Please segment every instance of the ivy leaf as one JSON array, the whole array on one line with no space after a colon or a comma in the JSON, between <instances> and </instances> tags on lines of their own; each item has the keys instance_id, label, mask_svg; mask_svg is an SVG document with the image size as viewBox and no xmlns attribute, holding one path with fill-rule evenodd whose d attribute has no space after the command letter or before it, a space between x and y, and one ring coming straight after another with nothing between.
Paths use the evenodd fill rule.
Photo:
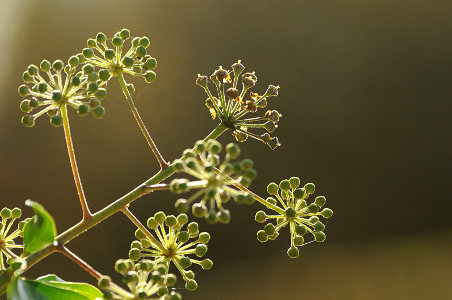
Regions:
<instances>
[{"instance_id":1,"label":"ivy leaf","mask_svg":"<svg viewBox=\"0 0 452 300\"><path fill-rule=\"evenodd\" d=\"M55 275L47 275L34 280L17 277L11 282L8 288L8 299L13 300L23 300L27 299L34 300L58 300L62 299L67 300L95 300L104 299L102 292L93 286L85 283L65 282L62 279Z\"/></svg>"},{"instance_id":2,"label":"ivy leaf","mask_svg":"<svg viewBox=\"0 0 452 300\"><path fill-rule=\"evenodd\" d=\"M23 229L24 239L23 237L24 244L24 248L23 255L27 255L40 250L48 244L54 242L56 234L56 227L53 219L51 215L38 203L34 202L30 200L26 200L25 204L33 208L35 215L31 220L26 223Z\"/></svg>"}]
</instances>

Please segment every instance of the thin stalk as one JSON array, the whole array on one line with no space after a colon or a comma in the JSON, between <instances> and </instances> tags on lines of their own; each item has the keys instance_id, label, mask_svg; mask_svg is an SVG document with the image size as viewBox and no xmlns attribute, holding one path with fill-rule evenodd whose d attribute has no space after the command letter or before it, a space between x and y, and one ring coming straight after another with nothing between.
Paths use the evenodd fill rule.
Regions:
<instances>
[{"instance_id":1,"label":"thin stalk","mask_svg":"<svg viewBox=\"0 0 452 300\"><path fill-rule=\"evenodd\" d=\"M168 167L168 164L162 156L154 142L144 124L140 116L131 96L127 88L127 84L123 76L122 72L119 70L115 73L121 86L123 92L126 98L130 108L143 134L148 144L152 150L156 158L160 165L161 169L164 169Z\"/></svg>"},{"instance_id":2,"label":"thin stalk","mask_svg":"<svg viewBox=\"0 0 452 300\"><path fill-rule=\"evenodd\" d=\"M91 218L91 213L89 209L87 201L85 197L78 169L75 155L74 151L73 146L68 117L66 104L61 104L61 115L62 115L64 131L67 148L74 180L77 190L81 205L83 214L83 220L87 220L87 219Z\"/></svg>"}]
</instances>

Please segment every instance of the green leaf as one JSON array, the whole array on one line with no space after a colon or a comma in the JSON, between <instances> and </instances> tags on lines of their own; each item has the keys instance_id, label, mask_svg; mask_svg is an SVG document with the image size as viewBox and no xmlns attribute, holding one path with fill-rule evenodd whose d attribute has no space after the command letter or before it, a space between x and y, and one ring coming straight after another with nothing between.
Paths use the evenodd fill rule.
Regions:
<instances>
[{"instance_id":1,"label":"green leaf","mask_svg":"<svg viewBox=\"0 0 452 300\"><path fill-rule=\"evenodd\" d=\"M62 279L55 275L47 275L34 280L17 277L11 282L8 288L8 299L13 300L58 300L62 299L67 300L88 300L103 299L103 294L98 289L91 285L84 283L65 282Z\"/></svg>"},{"instance_id":2,"label":"green leaf","mask_svg":"<svg viewBox=\"0 0 452 300\"><path fill-rule=\"evenodd\" d=\"M31 220L26 223L23 230L24 238L24 248L23 255L27 255L40 250L48 244L54 242L56 234L56 229L54 221L51 215L38 203L34 202L30 200L26 200L25 204L33 208L35 215Z\"/></svg>"}]
</instances>

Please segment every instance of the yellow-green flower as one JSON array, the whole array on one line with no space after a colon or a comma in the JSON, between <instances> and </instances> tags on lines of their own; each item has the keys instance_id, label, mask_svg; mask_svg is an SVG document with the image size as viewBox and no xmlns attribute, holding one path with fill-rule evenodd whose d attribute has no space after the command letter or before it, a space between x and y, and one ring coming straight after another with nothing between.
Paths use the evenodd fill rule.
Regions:
<instances>
[{"instance_id":1,"label":"yellow-green flower","mask_svg":"<svg viewBox=\"0 0 452 300\"><path fill-rule=\"evenodd\" d=\"M13 232L12 230L15 220L21 217L21 211L18 207L11 210L7 208L3 208L0 213L2 220L0 224L0 270L6 269L6 264L10 264L11 261L19 257L13 250L19 249L23 249L23 244L17 244L15 240L16 239L22 236L23 227L28 220L26 220L19 222L18 226Z\"/></svg>"}]
</instances>

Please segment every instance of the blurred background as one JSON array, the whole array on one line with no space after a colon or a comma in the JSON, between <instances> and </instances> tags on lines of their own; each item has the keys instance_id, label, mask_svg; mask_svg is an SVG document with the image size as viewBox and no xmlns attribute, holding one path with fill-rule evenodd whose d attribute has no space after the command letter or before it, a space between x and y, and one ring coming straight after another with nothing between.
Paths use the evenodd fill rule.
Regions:
<instances>
[{"instance_id":1,"label":"blurred background","mask_svg":"<svg viewBox=\"0 0 452 300\"><path fill-rule=\"evenodd\" d=\"M150 54L158 59L157 80L149 85L136 82L135 101L154 139L167 159L173 159L197 140L203 138L217 125L204 106L205 93L193 83L198 73L208 75L220 65L226 68L241 58L248 71L256 71L259 80L255 91L263 93L269 84L280 84L279 97L269 100L269 107L284 114L276 132L283 146L274 151L254 139L242 145L242 157L252 157L259 174L252 187L256 193L266 197L266 184L294 176L317 185L316 195L325 195L335 214L327 224L325 244L313 243L301 248L301 257L293 261L285 255L290 242L287 228L276 241L259 244L255 233L263 226L254 221L254 213L261 209L260 205L240 206L230 203L231 225L209 225L200 220L201 230L210 231L212 238L207 256L215 261L213 270L196 272L200 289L193 293L184 291L182 279L177 287L186 299L450 299L450 281L452 277L451 158L452 66L452 2L411 0L241 1L112 1L0 0L1 97L0 106L0 206L22 206L25 216L33 213L22 204L29 198L42 203L54 217L60 233L80 220L81 213L64 142L63 130L50 127L46 117L40 118L33 129L25 128L20 124L19 98L17 91L22 73L30 63L38 64L44 58L65 60L84 47L87 39L102 31L109 36L126 26L136 36L146 35L151 39ZM100 209L150 177L159 169L128 108L116 81L111 80L105 104L107 113L103 120L78 116L70 110L71 125L80 172L88 200L93 211ZM68 244L69 248L103 273L114 274L114 260L127 257L135 228L124 216L117 214ZM96 282L74 264L57 253L27 271L29 278L55 272L66 280ZM173 206L179 196L157 191L134 202L131 209L143 222L158 210L175 213ZM225 144L234 140L229 131L219 139Z\"/></svg>"}]
</instances>

